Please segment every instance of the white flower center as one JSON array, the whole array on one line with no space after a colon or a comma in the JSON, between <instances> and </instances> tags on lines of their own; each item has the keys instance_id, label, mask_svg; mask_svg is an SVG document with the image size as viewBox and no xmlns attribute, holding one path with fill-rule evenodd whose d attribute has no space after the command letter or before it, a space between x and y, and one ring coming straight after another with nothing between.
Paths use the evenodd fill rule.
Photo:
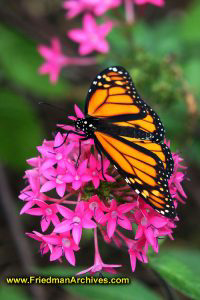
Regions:
<instances>
[{"instance_id":1,"label":"white flower center","mask_svg":"<svg viewBox=\"0 0 200 300\"><path fill-rule=\"evenodd\" d=\"M67 238L62 238L62 242L63 246L69 248L71 244L70 240Z\"/></svg>"},{"instance_id":2,"label":"white flower center","mask_svg":"<svg viewBox=\"0 0 200 300\"><path fill-rule=\"evenodd\" d=\"M78 225L79 224L81 220L80 217L76 216L73 218L73 223L77 223L74 225Z\"/></svg>"},{"instance_id":3,"label":"white flower center","mask_svg":"<svg viewBox=\"0 0 200 300\"><path fill-rule=\"evenodd\" d=\"M59 152L56 156L56 160L61 160L63 157L64 156L60 153Z\"/></svg>"},{"instance_id":4,"label":"white flower center","mask_svg":"<svg viewBox=\"0 0 200 300\"><path fill-rule=\"evenodd\" d=\"M62 175L58 175L56 179L56 183L58 184L62 184L64 182L60 179L62 179Z\"/></svg>"},{"instance_id":5,"label":"white flower center","mask_svg":"<svg viewBox=\"0 0 200 300\"><path fill-rule=\"evenodd\" d=\"M117 218L118 213L116 212L118 211L113 211L111 212L111 216L114 220L114 218Z\"/></svg>"},{"instance_id":6,"label":"white flower center","mask_svg":"<svg viewBox=\"0 0 200 300\"><path fill-rule=\"evenodd\" d=\"M89 37L90 37L90 41L94 44L96 44L99 40L99 38L97 34L95 33L91 33Z\"/></svg>"},{"instance_id":7,"label":"white flower center","mask_svg":"<svg viewBox=\"0 0 200 300\"><path fill-rule=\"evenodd\" d=\"M92 202L89 204L89 208L92 210L94 210L98 208L98 203L96 202Z\"/></svg>"},{"instance_id":8,"label":"white flower center","mask_svg":"<svg viewBox=\"0 0 200 300\"><path fill-rule=\"evenodd\" d=\"M94 170L92 173L93 176L96 176L97 174L96 170L95 172Z\"/></svg>"},{"instance_id":9,"label":"white flower center","mask_svg":"<svg viewBox=\"0 0 200 300\"><path fill-rule=\"evenodd\" d=\"M80 176L78 175L76 175L75 178L75 180L80 180Z\"/></svg>"},{"instance_id":10,"label":"white flower center","mask_svg":"<svg viewBox=\"0 0 200 300\"><path fill-rule=\"evenodd\" d=\"M46 208L46 210L45 211L47 215L51 215L52 213L52 209L50 208Z\"/></svg>"}]
</instances>

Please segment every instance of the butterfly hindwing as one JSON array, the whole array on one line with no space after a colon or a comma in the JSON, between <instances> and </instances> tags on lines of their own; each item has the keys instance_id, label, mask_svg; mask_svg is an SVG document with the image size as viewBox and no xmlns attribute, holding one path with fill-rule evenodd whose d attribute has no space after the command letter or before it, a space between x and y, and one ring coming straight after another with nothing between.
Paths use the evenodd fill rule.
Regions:
<instances>
[{"instance_id":1,"label":"butterfly hindwing","mask_svg":"<svg viewBox=\"0 0 200 300\"><path fill-rule=\"evenodd\" d=\"M172 199L169 192L168 183L168 179L166 175L166 171L164 169L162 160L154 153L147 148L144 142L143 146L139 145L139 139L137 144L126 140L121 137L96 131L95 134L95 144L97 144L100 149L114 165L118 171L125 179L128 184L149 204L157 211L166 217L173 218L175 217L175 210ZM151 142L153 148L161 145Z\"/></svg>"}]
</instances>

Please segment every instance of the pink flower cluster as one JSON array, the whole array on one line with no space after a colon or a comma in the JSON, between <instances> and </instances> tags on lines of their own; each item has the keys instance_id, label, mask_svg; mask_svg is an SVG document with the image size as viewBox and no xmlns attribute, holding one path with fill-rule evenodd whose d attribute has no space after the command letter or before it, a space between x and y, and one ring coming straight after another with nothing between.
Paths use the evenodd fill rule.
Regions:
<instances>
[{"instance_id":1,"label":"pink flower cluster","mask_svg":"<svg viewBox=\"0 0 200 300\"><path fill-rule=\"evenodd\" d=\"M162 237L167 236L173 240L172 231L176 227L175 222L159 214L141 199L126 183L105 157L103 159L103 175L102 173L100 156L96 150L92 139L81 142L81 156L79 145L79 136L72 133L66 138L66 134L57 133L54 140L44 140L42 146L37 147L39 155L26 161L33 168L26 171L24 178L28 181L28 185L22 190L19 197L24 204L20 214L29 214L40 218L41 232L34 231L26 234L39 242L41 255L49 253L51 261L66 259L71 265L75 265L75 252L81 250L81 240L85 238L83 229L93 230L94 234L94 265L79 274L88 272L92 274L99 271L113 272L122 265L105 264L102 260L99 250L97 233L99 233L107 244L113 243L118 247L126 245L127 253L130 257L132 271L135 270L137 260L147 264L148 260L147 254L150 246L156 253L160 250L158 240ZM175 167L174 172L169 181L170 191L177 207L179 201L184 202L180 197L187 198L181 185L185 176L181 169L186 169L179 164L183 161L177 153L173 153ZM76 105L75 111L78 118L84 118L83 114ZM74 128L67 125L57 125L66 131ZM76 117L69 117L75 120Z\"/></svg>"},{"instance_id":2,"label":"pink flower cluster","mask_svg":"<svg viewBox=\"0 0 200 300\"><path fill-rule=\"evenodd\" d=\"M62 7L67 10L66 18L70 19L75 17L81 13L86 13L83 17L83 24L82 28L71 29L67 33L67 37L79 44L78 50L80 55L83 56L87 55L95 51L105 54L110 51L110 46L106 38L111 31L116 22L108 20L101 24L97 24L95 17L92 15L99 16L104 15L109 10L116 8L122 4L122 0L65 0ZM70 65L76 65L83 66L97 63L96 59L91 57L84 58L82 57L73 57L67 56L62 53L60 42L58 38L52 38L50 47L43 45L38 45L38 51L45 61L38 70L41 75L46 74L50 74L50 81L52 84L56 83L62 69ZM134 15L133 4L142 5L148 3L158 6L164 6L164 0L125 0L125 14L128 23L133 23Z\"/></svg>"}]
</instances>

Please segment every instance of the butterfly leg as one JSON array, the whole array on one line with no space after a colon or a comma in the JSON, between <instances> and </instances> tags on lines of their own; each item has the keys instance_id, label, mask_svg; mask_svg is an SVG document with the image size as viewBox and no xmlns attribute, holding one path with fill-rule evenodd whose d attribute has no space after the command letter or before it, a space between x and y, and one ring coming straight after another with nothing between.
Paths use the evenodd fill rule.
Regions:
<instances>
[{"instance_id":1,"label":"butterfly leg","mask_svg":"<svg viewBox=\"0 0 200 300\"><path fill-rule=\"evenodd\" d=\"M65 143L67 139L69 134L71 133L81 136L85 136L85 134L82 134L72 130L69 130L69 132L68 130L65 138L63 142L58 146L57 146L53 148L58 148L62 146L64 143L65 145Z\"/></svg>"},{"instance_id":2,"label":"butterfly leg","mask_svg":"<svg viewBox=\"0 0 200 300\"><path fill-rule=\"evenodd\" d=\"M103 156L101 151L98 145L97 144L95 145L97 150L100 155L101 159L101 167L100 172L101 170L103 178L106 182L107 180L104 174L103 161Z\"/></svg>"},{"instance_id":3,"label":"butterfly leg","mask_svg":"<svg viewBox=\"0 0 200 300\"><path fill-rule=\"evenodd\" d=\"M80 158L81 154L81 142L89 139L87 138L89 137L86 137L79 139L79 152L78 157L76 163L76 168L78 166L78 162Z\"/></svg>"}]
</instances>

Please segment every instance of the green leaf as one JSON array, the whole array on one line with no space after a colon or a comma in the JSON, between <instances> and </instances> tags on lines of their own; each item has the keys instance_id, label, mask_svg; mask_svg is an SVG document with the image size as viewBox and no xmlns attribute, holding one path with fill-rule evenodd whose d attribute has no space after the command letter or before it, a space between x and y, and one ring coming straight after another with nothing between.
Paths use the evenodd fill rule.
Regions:
<instances>
[{"instance_id":1,"label":"green leaf","mask_svg":"<svg viewBox=\"0 0 200 300\"><path fill-rule=\"evenodd\" d=\"M0 290L0 299L9 300L26 300L30 299L22 287L13 286L9 285L1 285Z\"/></svg>"},{"instance_id":2,"label":"green leaf","mask_svg":"<svg viewBox=\"0 0 200 300\"><path fill-rule=\"evenodd\" d=\"M183 19L181 23L180 24L180 33L182 38L188 43L198 43L199 45L199 39L200 35L199 34L200 20L199 15L200 17L200 6L199 1L195 1L190 10L185 14Z\"/></svg>"},{"instance_id":3,"label":"green leaf","mask_svg":"<svg viewBox=\"0 0 200 300\"><path fill-rule=\"evenodd\" d=\"M184 71L184 75L187 80L192 88L196 94L200 96L200 90L199 77L200 63L200 59L194 58L192 58L185 63L183 67Z\"/></svg>"},{"instance_id":4,"label":"green leaf","mask_svg":"<svg viewBox=\"0 0 200 300\"><path fill-rule=\"evenodd\" d=\"M143 22L140 22L135 25L132 32L133 38L137 46L142 47L147 50L158 55L161 59L165 55L174 54L174 53L178 54L178 53L182 52L182 42L179 36L177 22L172 19L168 20L162 21L151 27Z\"/></svg>"},{"instance_id":5,"label":"green leaf","mask_svg":"<svg viewBox=\"0 0 200 300\"><path fill-rule=\"evenodd\" d=\"M150 263L151 267L157 271L171 286L180 291L188 296L193 299L200 300L200 263L199 265L200 258L200 252L196 250L168 250L168 251L160 253L160 255L156 257L151 259Z\"/></svg>"},{"instance_id":6,"label":"green leaf","mask_svg":"<svg viewBox=\"0 0 200 300\"><path fill-rule=\"evenodd\" d=\"M42 134L39 122L31 106L26 99L5 88L0 90L0 129L0 138L1 142L0 153L1 158L4 162L12 167L19 169L24 169L26 163L25 161L26 159L36 155L36 146L41 143L41 138Z\"/></svg>"},{"instance_id":7,"label":"green leaf","mask_svg":"<svg viewBox=\"0 0 200 300\"><path fill-rule=\"evenodd\" d=\"M48 76L42 76L38 74L38 70L39 66L43 63L43 59L41 58L37 51L37 45L27 38L14 30L4 26L5 25L0 24L0 65L8 80L12 81L16 85L21 86L32 93L38 96L46 97L51 98L61 98L66 96L67 92L67 83L60 80L56 85L50 84Z\"/></svg>"},{"instance_id":8,"label":"green leaf","mask_svg":"<svg viewBox=\"0 0 200 300\"><path fill-rule=\"evenodd\" d=\"M160 297L140 282L133 279L131 283L127 285L77 285L79 284L73 285L62 285L62 287L73 294L78 296L82 299L97 300L107 299L112 300L138 300L136 299L144 300L148 299L149 300L160 300ZM73 276L81 269L66 267L68 268L55 267L53 268L49 268L40 270L41 275L52 276L60 276L64 277ZM106 272L106 276L110 277Z\"/></svg>"}]
</instances>

